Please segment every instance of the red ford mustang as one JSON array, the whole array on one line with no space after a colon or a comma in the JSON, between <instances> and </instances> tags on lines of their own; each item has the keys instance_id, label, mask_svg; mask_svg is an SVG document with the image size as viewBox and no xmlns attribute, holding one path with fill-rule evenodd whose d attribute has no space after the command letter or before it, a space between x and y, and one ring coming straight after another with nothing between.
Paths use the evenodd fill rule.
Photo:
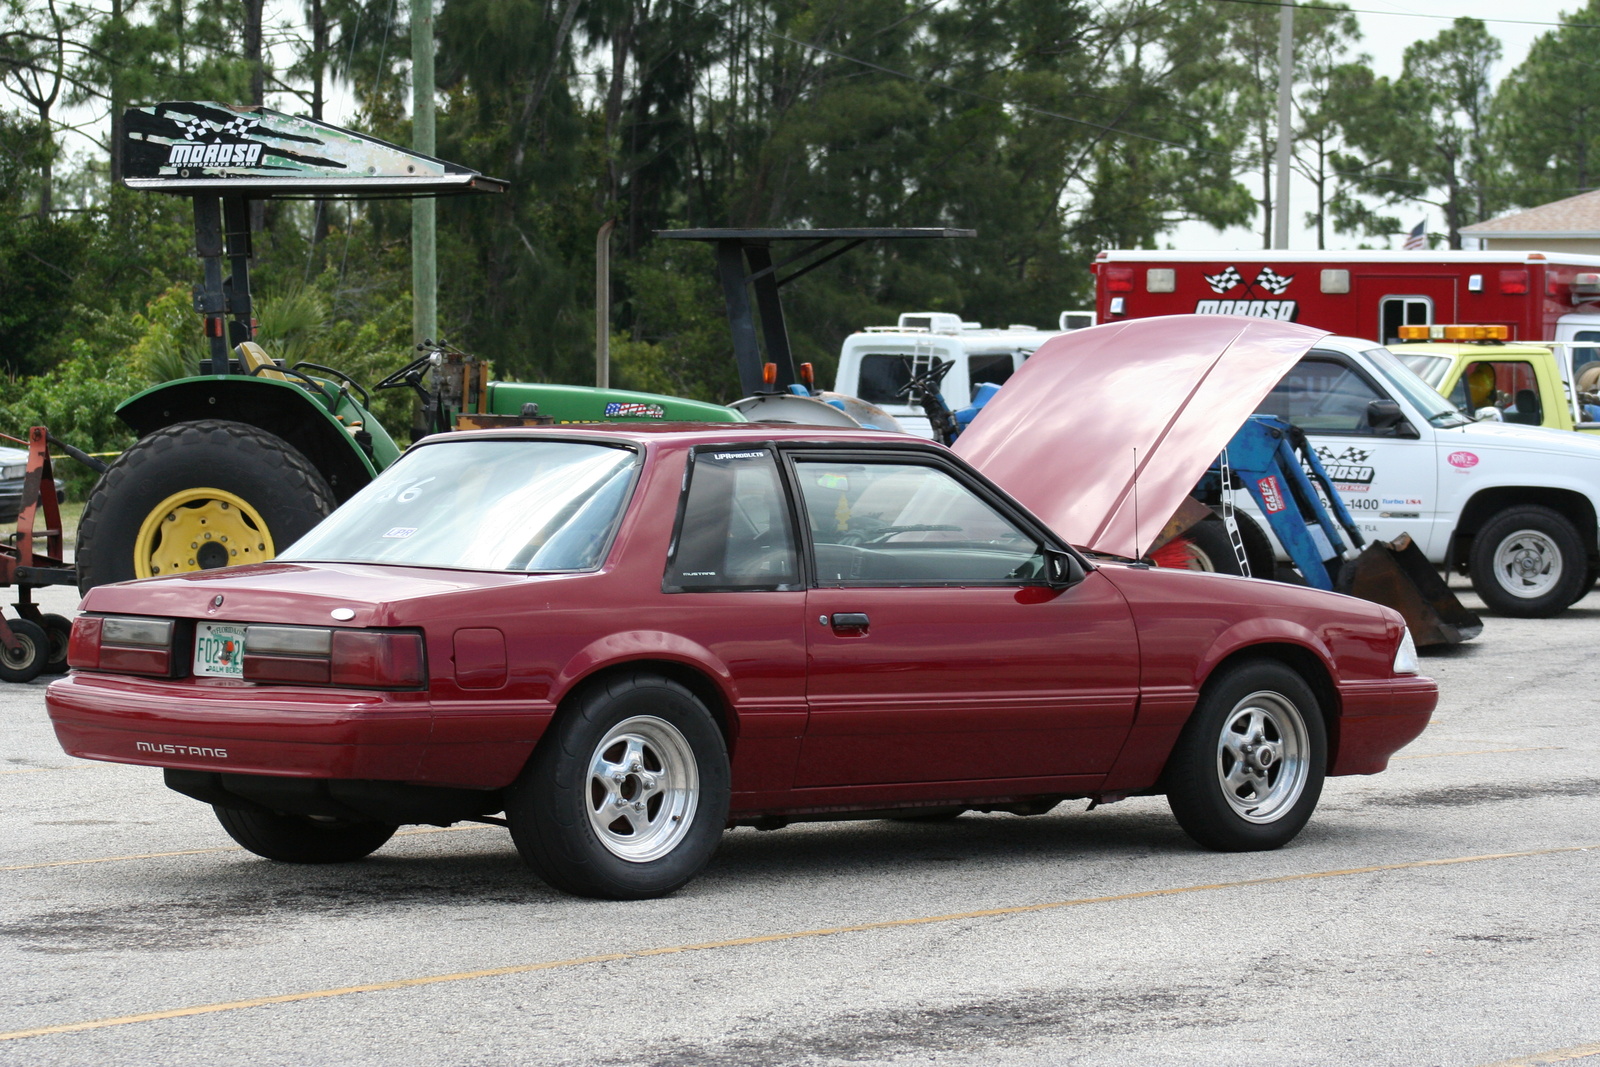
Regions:
<instances>
[{"instance_id":1,"label":"red ford mustang","mask_svg":"<svg viewBox=\"0 0 1600 1067\"><path fill-rule=\"evenodd\" d=\"M969 809L1041 813L1064 799L1161 793L1194 840L1220 850L1272 849L1292 839L1310 817L1326 775L1374 773L1422 730L1437 699L1395 611L1304 587L1138 565L1158 526L1255 403L1320 334L1293 325L1213 318L1135 322L1073 333L1039 350L957 445L959 453L897 434L770 425L564 427L451 434L425 440L275 562L96 588L73 629L70 676L51 684L46 699L61 744L75 756L163 768L168 786L211 805L233 839L262 856L292 862L351 861L379 848L400 824L503 818L521 855L550 885L579 894L628 899L671 893L705 867L726 826L889 815L946 815Z\"/></svg>"}]
</instances>

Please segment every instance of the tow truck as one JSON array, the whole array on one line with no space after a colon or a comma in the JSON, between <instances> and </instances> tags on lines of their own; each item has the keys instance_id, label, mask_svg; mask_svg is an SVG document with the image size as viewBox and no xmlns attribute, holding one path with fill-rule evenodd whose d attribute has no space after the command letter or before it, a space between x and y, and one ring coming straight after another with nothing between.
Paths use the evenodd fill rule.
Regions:
<instances>
[{"instance_id":1,"label":"tow truck","mask_svg":"<svg viewBox=\"0 0 1600 1067\"><path fill-rule=\"evenodd\" d=\"M1436 324L1402 327L1400 341L1391 349L1405 364L1459 408L1480 419L1590 433L1600 432L1600 361L1592 360L1593 348L1564 342L1508 342L1506 326L1479 324Z\"/></svg>"}]
</instances>

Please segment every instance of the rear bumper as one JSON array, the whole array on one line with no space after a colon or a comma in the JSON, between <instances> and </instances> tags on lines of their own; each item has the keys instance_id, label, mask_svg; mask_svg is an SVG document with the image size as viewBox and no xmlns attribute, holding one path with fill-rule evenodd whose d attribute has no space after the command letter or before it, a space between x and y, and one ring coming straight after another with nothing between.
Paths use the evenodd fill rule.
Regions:
<instances>
[{"instance_id":1,"label":"rear bumper","mask_svg":"<svg viewBox=\"0 0 1600 1067\"><path fill-rule=\"evenodd\" d=\"M1428 723L1438 701L1438 688L1433 679L1424 677L1398 677L1374 682L1346 683L1339 686L1343 712L1336 721L1336 735L1332 740L1334 753L1328 775L1376 774L1384 770L1391 756L1420 735Z\"/></svg>"},{"instance_id":2,"label":"rear bumper","mask_svg":"<svg viewBox=\"0 0 1600 1067\"><path fill-rule=\"evenodd\" d=\"M49 685L45 701L58 739L66 753L83 758L172 769L296 778L376 780L487 789L500 789L515 779L549 717L549 711L450 704L440 709L424 693L318 689L135 678L76 672Z\"/></svg>"}]
</instances>

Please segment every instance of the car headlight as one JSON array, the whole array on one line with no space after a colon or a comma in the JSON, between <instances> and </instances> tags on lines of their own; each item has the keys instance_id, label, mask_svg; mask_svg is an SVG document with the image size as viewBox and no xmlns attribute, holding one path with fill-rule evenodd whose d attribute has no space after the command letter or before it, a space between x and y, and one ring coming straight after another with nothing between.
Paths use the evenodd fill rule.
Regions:
<instances>
[{"instance_id":1,"label":"car headlight","mask_svg":"<svg viewBox=\"0 0 1600 1067\"><path fill-rule=\"evenodd\" d=\"M1415 644L1408 628L1403 628L1402 639L1395 655L1392 668L1394 673L1398 675L1419 673L1420 667Z\"/></svg>"},{"instance_id":2,"label":"car headlight","mask_svg":"<svg viewBox=\"0 0 1600 1067\"><path fill-rule=\"evenodd\" d=\"M26 471L26 465L20 464L0 468L0 479L6 480L19 479L25 475Z\"/></svg>"}]
</instances>

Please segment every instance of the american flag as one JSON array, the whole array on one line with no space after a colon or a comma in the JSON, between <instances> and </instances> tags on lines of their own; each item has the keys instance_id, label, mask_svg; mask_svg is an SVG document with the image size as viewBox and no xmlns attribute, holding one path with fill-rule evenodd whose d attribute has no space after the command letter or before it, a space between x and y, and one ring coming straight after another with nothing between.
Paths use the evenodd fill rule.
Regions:
<instances>
[{"instance_id":1,"label":"american flag","mask_svg":"<svg viewBox=\"0 0 1600 1067\"><path fill-rule=\"evenodd\" d=\"M1233 265L1230 265L1216 275L1203 275L1204 279L1217 294L1222 294L1242 283L1242 277Z\"/></svg>"},{"instance_id":2,"label":"american flag","mask_svg":"<svg viewBox=\"0 0 1600 1067\"><path fill-rule=\"evenodd\" d=\"M1293 280L1293 276L1281 276L1269 266L1263 266L1255 280L1255 284L1270 292L1275 296L1281 295Z\"/></svg>"},{"instance_id":3,"label":"american flag","mask_svg":"<svg viewBox=\"0 0 1600 1067\"><path fill-rule=\"evenodd\" d=\"M1402 246L1402 250L1412 251L1417 250L1427 250L1426 221L1423 220L1410 232Z\"/></svg>"}]
</instances>

